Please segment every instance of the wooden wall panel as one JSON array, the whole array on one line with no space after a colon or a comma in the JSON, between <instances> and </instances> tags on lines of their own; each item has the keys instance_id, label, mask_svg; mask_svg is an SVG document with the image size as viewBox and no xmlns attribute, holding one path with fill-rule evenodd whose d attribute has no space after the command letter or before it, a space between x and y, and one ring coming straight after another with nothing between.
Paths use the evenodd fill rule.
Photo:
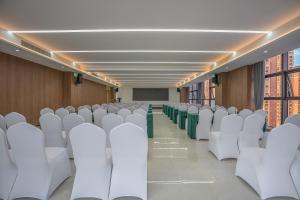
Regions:
<instances>
[{"instance_id":1,"label":"wooden wall panel","mask_svg":"<svg viewBox=\"0 0 300 200\"><path fill-rule=\"evenodd\" d=\"M245 108L252 108L251 95L252 86L251 81L251 76L252 72L250 67L249 66L245 66L236 70L220 74L220 81L221 81L220 85L216 87L216 104L218 105L222 105L226 107L233 106L237 107L239 110Z\"/></svg>"},{"instance_id":2,"label":"wooden wall panel","mask_svg":"<svg viewBox=\"0 0 300 200\"><path fill-rule=\"evenodd\" d=\"M63 106L63 72L57 71L32 62L9 55L0 52L0 114L4 115L10 112L15 111L20 113L26 116L29 123L38 124L39 112L41 108L48 107L55 109Z\"/></svg>"}]
</instances>

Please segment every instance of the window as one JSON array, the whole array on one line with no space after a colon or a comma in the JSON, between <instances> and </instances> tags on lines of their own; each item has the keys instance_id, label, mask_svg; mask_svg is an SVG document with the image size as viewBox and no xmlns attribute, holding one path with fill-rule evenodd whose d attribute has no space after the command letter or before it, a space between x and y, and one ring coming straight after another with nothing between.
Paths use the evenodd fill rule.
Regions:
<instances>
[{"instance_id":1,"label":"window","mask_svg":"<svg viewBox=\"0 0 300 200\"><path fill-rule=\"evenodd\" d=\"M214 105L215 97L215 86L212 82L211 79L208 79L204 81L204 92L202 100L204 106L205 105Z\"/></svg>"},{"instance_id":2,"label":"window","mask_svg":"<svg viewBox=\"0 0 300 200\"><path fill-rule=\"evenodd\" d=\"M198 103L197 102L197 84L193 84L189 86L189 103L194 104Z\"/></svg>"},{"instance_id":3,"label":"window","mask_svg":"<svg viewBox=\"0 0 300 200\"><path fill-rule=\"evenodd\" d=\"M265 73L264 96L264 103L263 108L268 114L267 118L268 126L272 128L277 126L281 124L287 116L290 116L295 114L300 113L300 48L293 50L281 55L274 56L265 60Z\"/></svg>"}]
</instances>

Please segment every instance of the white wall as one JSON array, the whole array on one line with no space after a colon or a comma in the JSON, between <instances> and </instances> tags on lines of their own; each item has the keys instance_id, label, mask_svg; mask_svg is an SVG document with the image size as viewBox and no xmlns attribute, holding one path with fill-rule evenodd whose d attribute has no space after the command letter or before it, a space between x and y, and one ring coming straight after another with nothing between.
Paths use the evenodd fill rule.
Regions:
<instances>
[{"instance_id":1,"label":"white wall","mask_svg":"<svg viewBox=\"0 0 300 200\"><path fill-rule=\"evenodd\" d=\"M122 102L124 103L128 103L133 102L132 98L133 88L131 87L120 87L119 90L116 95L118 99L120 97ZM148 101L148 103L150 103L154 105L166 103L179 103L180 101L180 93L178 93L176 87L171 87L173 88L169 88L169 101Z\"/></svg>"}]
</instances>

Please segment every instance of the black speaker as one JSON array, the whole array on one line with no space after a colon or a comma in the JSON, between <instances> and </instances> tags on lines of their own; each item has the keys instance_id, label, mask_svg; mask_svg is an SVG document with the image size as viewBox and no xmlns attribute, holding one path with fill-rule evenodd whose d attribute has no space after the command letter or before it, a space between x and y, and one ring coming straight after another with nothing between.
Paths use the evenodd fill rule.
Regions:
<instances>
[{"instance_id":1,"label":"black speaker","mask_svg":"<svg viewBox=\"0 0 300 200\"><path fill-rule=\"evenodd\" d=\"M73 73L75 85L81 84L83 81L83 74L77 73Z\"/></svg>"},{"instance_id":2,"label":"black speaker","mask_svg":"<svg viewBox=\"0 0 300 200\"><path fill-rule=\"evenodd\" d=\"M177 88L177 92L180 93L181 91L181 89L179 88Z\"/></svg>"},{"instance_id":3,"label":"black speaker","mask_svg":"<svg viewBox=\"0 0 300 200\"><path fill-rule=\"evenodd\" d=\"M212 77L212 83L213 83L218 86L220 83L219 76L217 74L213 74Z\"/></svg>"},{"instance_id":4,"label":"black speaker","mask_svg":"<svg viewBox=\"0 0 300 200\"><path fill-rule=\"evenodd\" d=\"M119 88L115 88L115 92L118 92Z\"/></svg>"}]
</instances>

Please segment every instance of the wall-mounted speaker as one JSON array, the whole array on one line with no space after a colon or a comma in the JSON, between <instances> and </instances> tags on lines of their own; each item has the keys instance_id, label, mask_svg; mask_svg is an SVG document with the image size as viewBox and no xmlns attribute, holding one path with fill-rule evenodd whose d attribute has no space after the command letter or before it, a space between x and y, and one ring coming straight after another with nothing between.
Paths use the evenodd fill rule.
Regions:
<instances>
[{"instance_id":1,"label":"wall-mounted speaker","mask_svg":"<svg viewBox=\"0 0 300 200\"><path fill-rule=\"evenodd\" d=\"M115 88L115 92L118 92L119 90L119 88Z\"/></svg>"},{"instance_id":2,"label":"wall-mounted speaker","mask_svg":"<svg viewBox=\"0 0 300 200\"><path fill-rule=\"evenodd\" d=\"M83 81L83 74L77 73L73 73L75 85L81 84Z\"/></svg>"},{"instance_id":3,"label":"wall-mounted speaker","mask_svg":"<svg viewBox=\"0 0 300 200\"><path fill-rule=\"evenodd\" d=\"M180 93L181 91L181 89L179 88L177 88L177 92Z\"/></svg>"}]
</instances>

